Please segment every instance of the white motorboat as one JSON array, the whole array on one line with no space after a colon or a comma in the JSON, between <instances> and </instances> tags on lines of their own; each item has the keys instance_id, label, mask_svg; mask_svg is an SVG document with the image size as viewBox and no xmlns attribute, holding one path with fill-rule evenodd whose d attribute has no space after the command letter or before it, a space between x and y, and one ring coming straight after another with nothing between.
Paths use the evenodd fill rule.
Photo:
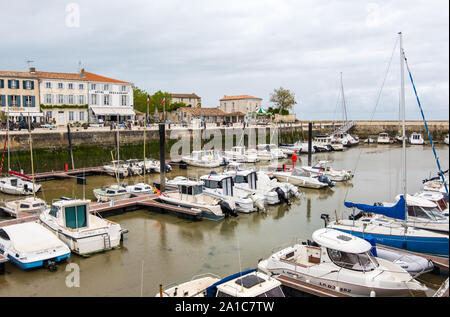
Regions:
<instances>
[{"instance_id":1,"label":"white motorboat","mask_svg":"<svg viewBox=\"0 0 450 317\"><path fill-rule=\"evenodd\" d=\"M383 132L381 133L380 133L377 139L377 143L380 144L390 144L391 142L391 140L388 133Z\"/></svg>"},{"instance_id":2,"label":"white motorboat","mask_svg":"<svg viewBox=\"0 0 450 317\"><path fill-rule=\"evenodd\" d=\"M112 186L94 189L93 192L95 196L99 202L105 202L113 200L115 200L113 201L129 198L131 194L131 193L127 192L126 188L125 186L117 185L110 185Z\"/></svg>"},{"instance_id":3,"label":"white motorboat","mask_svg":"<svg viewBox=\"0 0 450 317\"><path fill-rule=\"evenodd\" d=\"M39 198L31 197L27 197L27 198L16 200L5 201L5 207L17 215L21 214L22 213L31 213L29 214L39 213L45 209L47 205L45 201Z\"/></svg>"},{"instance_id":4,"label":"white motorboat","mask_svg":"<svg viewBox=\"0 0 450 317\"><path fill-rule=\"evenodd\" d=\"M301 168L296 167L290 171L277 171L273 172L273 176L274 176L281 182L287 182L292 184L296 186L313 189L321 189L335 186L334 185L333 182L323 175L319 175L318 177L313 177L310 173L306 171Z\"/></svg>"},{"instance_id":5,"label":"white motorboat","mask_svg":"<svg viewBox=\"0 0 450 317\"><path fill-rule=\"evenodd\" d=\"M257 206L272 205L280 203L282 201L288 201L286 196L282 190L278 190L271 188L262 188L258 187L258 181L257 172L253 170L229 170L224 173L233 177L234 185L237 188L245 191L252 194L251 198L252 198Z\"/></svg>"},{"instance_id":6,"label":"white motorboat","mask_svg":"<svg viewBox=\"0 0 450 317\"><path fill-rule=\"evenodd\" d=\"M143 175L144 171L142 166L141 165L139 160L137 159L127 159L121 167L123 167L127 169L128 171L128 175L131 176L136 176Z\"/></svg>"},{"instance_id":7,"label":"white motorboat","mask_svg":"<svg viewBox=\"0 0 450 317\"><path fill-rule=\"evenodd\" d=\"M423 140L422 134L414 132L413 132L410 137L409 142L412 145L424 145L425 143L424 138Z\"/></svg>"},{"instance_id":8,"label":"white motorboat","mask_svg":"<svg viewBox=\"0 0 450 317\"><path fill-rule=\"evenodd\" d=\"M13 177L6 177L0 178L0 191L7 194L14 195L32 195L38 192L41 188L41 184L35 184L31 181L22 179L22 178L11 176Z\"/></svg>"},{"instance_id":9,"label":"white motorboat","mask_svg":"<svg viewBox=\"0 0 450 317\"><path fill-rule=\"evenodd\" d=\"M359 139L355 139L353 136L348 133L339 133L331 135L332 140L338 141L339 142L345 147L349 147L357 145L359 143Z\"/></svg>"},{"instance_id":10,"label":"white motorboat","mask_svg":"<svg viewBox=\"0 0 450 317\"><path fill-rule=\"evenodd\" d=\"M365 138L364 143L368 144L371 144L376 143L376 140L370 137L366 139Z\"/></svg>"},{"instance_id":11,"label":"white motorboat","mask_svg":"<svg viewBox=\"0 0 450 317\"><path fill-rule=\"evenodd\" d=\"M292 155L293 154L307 153L308 151L308 143L303 143L299 141L296 142L292 144L280 144L280 149L286 154ZM312 153L316 152L315 151L313 147L312 149Z\"/></svg>"},{"instance_id":12,"label":"white motorboat","mask_svg":"<svg viewBox=\"0 0 450 317\"><path fill-rule=\"evenodd\" d=\"M246 148L243 146L233 146L231 150L227 151L224 151L224 155L230 162L233 161L241 163L254 163L259 162L259 159L257 153L251 152L250 153L246 152Z\"/></svg>"},{"instance_id":13,"label":"white motorboat","mask_svg":"<svg viewBox=\"0 0 450 317\"><path fill-rule=\"evenodd\" d=\"M165 184L178 186L178 191L176 192L160 193L159 198L164 202L173 205L186 208L199 210L202 212L201 217L206 219L218 221L229 215L237 217L236 207L233 202L227 202L222 199L215 198L209 195L203 194L203 182L198 180L187 179L183 177L177 177Z\"/></svg>"},{"instance_id":14,"label":"white motorboat","mask_svg":"<svg viewBox=\"0 0 450 317\"><path fill-rule=\"evenodd\" d=\"M171 284L161 289L161 291L154 296L157 297L166 297L253 297L285 297L281 287L281 282L263 273L256 270L248 270L227 277L223 279L213 274L206 274L194 277L191 281L177 285Z\"/></svg>"},{"instance_id":15,"label":"white motorboat","mask_svg":"<svg viewBox=\"0 0 450 317\"><path fill-rule=\"evenodd\" d=\"M246 152L246 154L254 157L255 156L257 157L259 161L270 161L274 159L273 155L271 151L254 149L248 149Z\"/></svg>"},{"instance_id":16,"label":"white motorboat","mask_svg":"<svg viewBox=\"0 0 450 317\"><path fill-rule=\"evenodd\" d=\"M131 194L154 194L155 192L152 187L152 186L149 185L144 183L136 183L138 184L130 185L126 186L126 191Z\"/></svg>"},{"instance_id":17,"label":"white motorboat","mask_svg":"<svg viewBox=\"0 0 450 317\"><path fill-rule=\"evenodd\" d=\"M199 151L194 151L188 156L182 156L182 160L189 165L197 167L209 168L213 168L225 165L228 163L227 160L216 151L214 150L203 150Z\"/></svg>"},{"instance_id":18,"label":"white motorboat","mask_svg":"<svg viewBox=\"0 0 450 317\"><path fill-rule=\"evenodd\" d=\"M284 152L274 144L258 144L257 147L258 152L269 152L272 154L272 158L275 159L282 159L287 158L286 154L282 153Z\"/></svg>"},{"instance_id":19,"label":"white motorboat","mask_svg":"<svg viewBox=\"0 0 450 317\"><path fill-rule=\"evenodd\" d=\"M9 258L9 260L23 270L46 266L51 267L57 262L70 258L70 249L52 233L41 225L36 222L25 222L27 223L14 224L0 228L0 253Z\"/></svg>"},{"instance_id":20,"label":"white motorboat","mask_svg":"<svg viewBox=\"0 0 450 317\"><path fill-rule=\"evenodd\" d=\"M146 174L155 173L160 173L161 169L160 168L160 161L159 161L155 159L147 159L146 157L145 162L145 164L144 163L144 161L140 161L138 164L142 169L143 171L144 169L144 165L145 165L145 166ZM172 171L172 167L171 165L166 163L165 165L166 169L166 173L170 172Z\"/></svg>"},{"instance_id":21,"label":"white motorboat","mask_svg":"<svg viewBox=\"0 0 450 317\"><path fill-rule=\"evenodd\" d=\"M441 174L438 174L438 176L423 181L423 189L424 191L437 192L444 193L442 194L447 194L447 191L445 187L441 177L439 175ZM449 184L448 169L447 171L442 174L444 174L444 178L446 185L447 189L449 189Z\"/></svg>"},{"instance_id":22,"label":"white motorboat","mask_svg":"<svg viewBox=\"0 0 450 317\"><path fill-rule=\"evenodd\" d=\"M352 170L341 170L335 169L330 165L330 161L323 160L312 166L301 166L302 169L308 172L313 176L318 175L324 175L328 177L331 181L336 182L340 182L349 180L353 178Z\"/></svg>"},{"instance_id":23,"label":"white motorboat","mask_svg":"<svg viewBox=\"0 0 450 317\"><path fill-rule=\"evenodd\" d=\"M411 291L427 291L426 287L413 278L408 272L398 265L386 260L375 257L371 254L372 245L367 241L341 231L324 228L314 232L312 236L314 242L307 244L296 244L273 254L267 259L260 262L257 267L266 274L277 275L283 274L294 279L323 288L331 289L340 293L356 297L367 296L378 296L382 297L391 296L409 296Z\"/></svg>"},{"instance_id":24,"label":"white motorboat","mask_svg":"<svg viewBox=\"0 0 450 317\"><path fill-rule=\"evenodd\" d=\"M125 178L129 176L129 171L127 166L124 166L124 162L123 161L119 161L115 160L117 161L112 161L109 163L104 164L103 168L107 174L112 176L114 177Z\"/></svg>"},{"instance_id":25,"label":"white motorboat","mask_svg":"<svg viewBox=\"0 0 450 317\"><path fill-rule=\"evenodd\" d=\"M449 232L449 223L448 216L444 216L435 203L429 200L414 196L407 195L406 204L407 202L407 210L406 225L417 228L448 234ZM400 195L396 195L396 203L385 203L379 204L385 207L393 207L400 199ZM376 216L380 218L384 216Z\"/></svg>"},{"instance_id":26,"label":"white motorboat","mask_svg":"<svg viewBox=\"0 0 450 317\"><path fill-rule=\"evenodd\" d=\"M230 202L234 203L238 212L247 213L253 212L257 210L252 199L250 198L250 194L238 188L234 187L232 176L224 174L219 174L212 172L208 175L204 175L199 178L204 183L203 192L206 194L216 198L222 199L227 202ZM265 205L262 205L263 210Z\"/></svg>"},{"instance_id":27,"label":"white motorboat","mask_svg":"<svg viewBox=\"0 0 450 317\"><path fill-rule=\"evenodd\" d=\"M331 147L333 151L343 151L344 149L344 145L340 142L337 140L331 139Z\"/></svg>"},{"instance_id":28,"label":"white motorboat","mask_svg":"<svg viewBox=\"0 0 450 317\"><path fill-rule=\"evenodd\" d=\"M92 215L89 211L89 206L90 200L68 199L63 199L53 203L51 207L43 211L39 217L40 222L70 248L70 250L80 255L86 255L113 249L119 246L124 232L119 224L113 222L95 215Z\"/></svg>"},{"instance_id":29,"label":"white motorboat","mask_svg":"<svg viewBox=\"0 0 450 317\"><path fill-rule=\"evenodd\" d=\"M314 138L312 144L315 149L319 152L324 152L331 151L334 149L333 148L331 144L331 137L330 137L326 135L319 135Z\"/></svg>"},{"instance_id":30,"label":"white motorboat","mask_svg":"<svg viewBox=\"0 0 450 317\"><path fill-rule=\"evenodd\" d=\"M449 212L449 205L448 196L444 195L443 193L437 192L432 192L422 191L424 192L417 193L413 196L424 199L428 200L436 204L436 208L445 216L448 216Z\"/></svg>"}]
</instances>

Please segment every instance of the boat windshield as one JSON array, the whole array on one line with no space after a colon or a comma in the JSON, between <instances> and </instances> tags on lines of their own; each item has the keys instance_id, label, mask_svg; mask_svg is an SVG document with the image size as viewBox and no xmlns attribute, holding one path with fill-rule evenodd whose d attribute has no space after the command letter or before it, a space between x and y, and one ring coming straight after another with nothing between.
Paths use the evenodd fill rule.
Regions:
<instances>
[{"instance_id":1,"label":"boat windshield","mask_svg":"<svg viewBox=\"0 0 450 317\"><path fill-rule=\"evenodd\" d=\"M57 217L57 215L59 208L55 206L52 205L51 210L50 208L49 214L54 217Z\"/></svg>"},{"instance_id":2,"label":"boat windshield","mask_svg":"<svg viewBox=\"0 0 450 317\"><path fill-rule=\"evenodd\" d=\"M412 206L408 206L408 215L414 217L430 219L435 220L442 220L447 219L442 214L440 210L436 207L430 207Z\"/></svg>"},{"instance_id":3,"label":"boat windshield","mask_svg":"<svg viewBox=\"0 0 450 317\"><path fill-rule=\"evenodd\" d=\"M345 252L332 249L327 249L329 256L333 263L340 267L352 270L361 271L371 271L375 269L379 266L378 262L372 254L368 252L358 254L350 253Z\"/></svg>"},{"instance_id":4,"label":"boat windshield","mask_svg":"<svg viewBox=\"0 0 450 317\"><path fill-rule=\"evenodd\" d=\"M247 183L247 177L242 175L236 175L234 181L237 184L243 183Z\"/></svg>"}]
</instances>

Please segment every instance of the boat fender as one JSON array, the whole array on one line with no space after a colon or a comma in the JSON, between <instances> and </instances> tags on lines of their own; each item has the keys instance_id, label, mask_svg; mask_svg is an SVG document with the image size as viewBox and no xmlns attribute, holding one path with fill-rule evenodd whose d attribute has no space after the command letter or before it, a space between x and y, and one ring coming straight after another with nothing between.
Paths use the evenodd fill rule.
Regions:
<instances>
[{"instance_id":1,"label":"boat fender","mask_svg":"<svg viewBox=\"0 0 450 317\"><path fill-rule=\"evenodd\" d=\"M280 202L284 202L288 204L288 205L292 205L291 204L287 198L285 192L279 187L278 186L275 190L277 194L280 201Z\"/></svg>"}]
</instances>

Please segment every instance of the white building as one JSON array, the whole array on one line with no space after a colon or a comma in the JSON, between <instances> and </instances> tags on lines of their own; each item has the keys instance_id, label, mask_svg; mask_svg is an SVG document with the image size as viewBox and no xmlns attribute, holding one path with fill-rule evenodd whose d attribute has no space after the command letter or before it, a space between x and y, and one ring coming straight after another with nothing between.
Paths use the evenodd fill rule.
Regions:
<instances>
[{"instance_id":1,"label":"white building","mask_svg":"<svg viewBox=\"0 0 450 317\"><path fill-rule=\"evenodd\" d=\"M220 104L219 108L223 111L228 113L241 112L245 114L256 111L261 106L262 102L262 98L255 97L247 95L239 95L237 96L225 96L220 100Z\"/></svg>"},{"instance_id":2,"label":"white building","mask_svg":"<svg viewBox=\"0 0 450 317\"><path fill-rule=\"evenodd\" d=\"M88 85L89 122L97 122L100 120L107 121L122 122L135 119L135 113L133 107L133 83L122 81L110 78L87 72L84 72Z\"/></svg>"},{"instance_id":3,"label":"white building","mask_svg":"<svg viewBox=\"0 0 450 317\"><path fill-rule=\"evenodd\" d=\"M57 125L65 125L76 122L83 123L88 122L88 84L83 73L67 73L45 72L40 71L35 73L39 80L39 86L41 106L41 111L43 111L45 121L54 123Z\"/></svg>"}]
</instances>

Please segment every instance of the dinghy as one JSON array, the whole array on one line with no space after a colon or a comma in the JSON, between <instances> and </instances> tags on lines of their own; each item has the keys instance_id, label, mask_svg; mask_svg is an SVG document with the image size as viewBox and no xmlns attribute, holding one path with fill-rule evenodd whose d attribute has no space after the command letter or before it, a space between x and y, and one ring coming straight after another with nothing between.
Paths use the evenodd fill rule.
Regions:
<instances>
[{"instance_id":1,"label":"dinghy","mask_svg":"<svg viewBox=\"0 0 450 317\"><path fill-rule=\"evenodd\" d=\"M28 222L24 223L11 225L0 228L0 253L9 258L9 260L23 270L45 266L50 267L55 265L55 263L70 258L70 251L68 247L53 234L48 230L36 222Z\"/></svg>"},{"instance_id":2,"label":"dinghy","mask_svg":"<svg viewBox=\"0 0 450 317\"><path fill-rule=\"evenodd\" d=\"M53 203L51 207L43 211L39 217L40 222L70 248L74 253L81 255L85 255L108 250L118 247L123 236L126 231L118 224L90 213L89 208L90 200L68 199L63 199Z\"/></svg>"},{"instance_id":3,"label":"dinghy","mask_svg":"<svg viewBox=\"0 0 450 317\"><path fill-rule=\"evenodd\" d=\"M409 273L398 265L386 260L372 256L371 244L364 240L337 230L322 228L312 234L313 242L301 244L297 244L274 253L267 259L259 262L258 268L267 274L274 275L284 274L294 279L327 289L331 289L340 293L356 297L367 296L378 296L382 297L391 296L409 296L411 291L427 291L426 287L413 278Z\"/></svg>"}]
</instances>

